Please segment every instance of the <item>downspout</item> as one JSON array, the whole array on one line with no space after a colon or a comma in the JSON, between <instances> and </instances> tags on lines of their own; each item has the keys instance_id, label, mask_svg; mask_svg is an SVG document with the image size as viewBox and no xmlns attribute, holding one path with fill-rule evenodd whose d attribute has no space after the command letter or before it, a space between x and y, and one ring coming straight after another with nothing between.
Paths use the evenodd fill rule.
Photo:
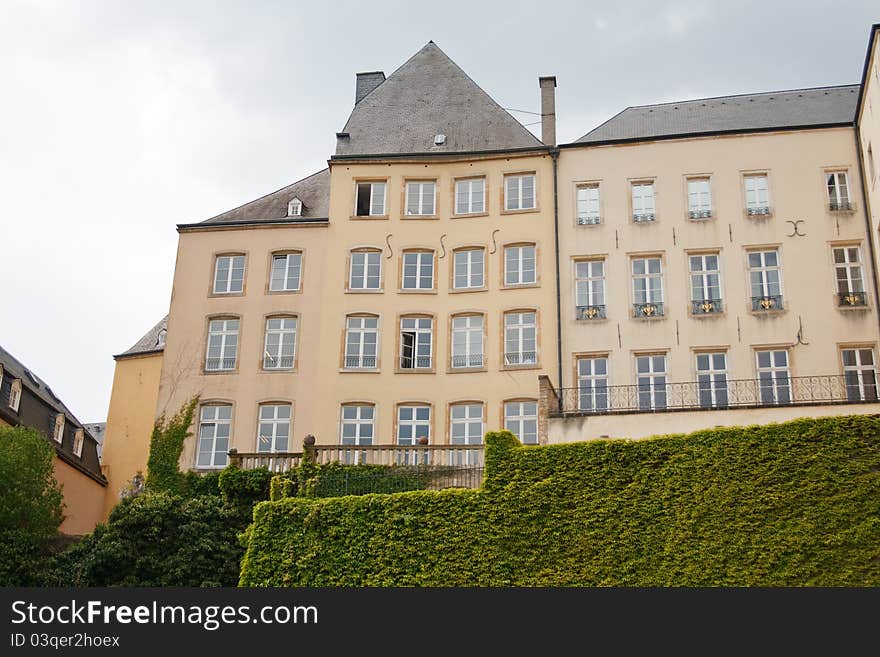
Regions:
<instances>
[{"instance_id":1,"label":"downspout","mask_svg":"<svg viewBox=\"0 0 880 657\"><path fill-rule=\"evenodd\" d=\"M563 382L562 378L563 362L561 307L560 249L559 238L558 184L558 167L559 147L554 147L550 149L553 165L553 198L554 220L555 255L556 291L557 348L557 384L561 400Z\"/></svg>"},{"instance_id":2,"label":"downspout","mask_svg":"<svg viewBox=\"0 0 880 657\"><path fill-rule=\"evenodd\" d=\"M880 291L878 291L878 279L876 263L876 250L874 238L874 232L871 220L871 208L867 188L863 157L861 146L859 139L859 128L857 123L854 123L854 136L859 168L859 174L862 192L863 204L866 225L871 266L872 279L874 291L875 312L877 313L878 329L880 331Z\"/></svg>"}]
</instances>

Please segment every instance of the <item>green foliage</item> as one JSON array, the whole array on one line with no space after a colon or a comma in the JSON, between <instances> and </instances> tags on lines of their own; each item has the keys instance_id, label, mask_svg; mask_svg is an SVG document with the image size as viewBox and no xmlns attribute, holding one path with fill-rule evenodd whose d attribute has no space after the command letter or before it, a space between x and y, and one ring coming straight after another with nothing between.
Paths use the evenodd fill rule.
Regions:
<instances>
[{"instance_id":1,"label":"green foliage","mask_svg":"<svg viewBox=\"0 0 880 657\"><path fill-rule=\"evenodd\" d=\"M219 473L219 488L226 503L233 506L250 510L257 502L269 499L269 492L272 475L266 467L249 470L243 470L233 466L229 466Z\"/></svg>"},{"instance_id":2,"label":"green foliage","mask_svg":"<svg viewBox=\"0 0 880 657\"><path fill-rule=\"evenodd\" d=\"M256 505L240 581L243 586L784 586L880 586L880 416L846 416L741 428L716 429L637 441L610 440L539 447L516 447L507 431L487 435L486 482L481 490L422 491L325 499L293 497Z\"/></svg>"},{"instance_id":3,"label":"green foliage","mask_svg":"<svg viewBox=\"0 0 880 657\"><path fill-rule=\"evenodd\" d=\"M417 467L362 464L352 465L335 462L324 464L305 462L299 467L271 478L268 498L274 500L295 496L312 497L331 497L351 495L362 495L370 493L391 493L429 488L435 480L447 474L445 469L433 467ZM268 499L263 495L262 500Z\"/></svg>"},{"instance_id":4,"label":"green foliage","mask_svg":"<svg viewBox=\"0 0 880 657\"><path fill-rule=\"evenodd\" d=\"M217 496L203 496L188 498L165 492L148 492L142 495L125 499L113 509L107 524L98 525L94 532L57 557L43 584L65 586L232 586L237 582L242 551L236 537L247 523L247 517L240 509L229 507Z\"/></svg>"},{"instance_id":5,"label":"green foliage","mask_svg":"<svg viewBox=\"0 0 880 657\"><path fill-rule=\"evenodd\" d=\"M35 430L22 427L0 427L0 586L32 585L39 576L38 572L58 533L58 528L63 519L61 490L54 476L55 449Z\"/></svg>"},{"instance_id":6,"label":"green foliage","mask_svg":"<svg viewBox=\"0 0 880 657\"><path fill-rule=\"evenodd\" d=\"M179 462L185 440L192 435L189 430L198 401L197 395L188 402L169 420L163 415L156 421L151 435L146 488L153 491L163 491L175 493L185 493L188 485L192 485L179 470Z\"/></svg>"}]
</instances>

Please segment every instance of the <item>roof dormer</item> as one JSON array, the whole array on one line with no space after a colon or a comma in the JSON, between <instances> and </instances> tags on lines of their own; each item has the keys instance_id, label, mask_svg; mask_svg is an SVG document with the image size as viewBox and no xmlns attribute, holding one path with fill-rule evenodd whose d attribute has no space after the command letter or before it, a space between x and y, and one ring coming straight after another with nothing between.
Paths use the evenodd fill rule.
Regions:
<instances>
[{"instance_id":1,"label":"roof dormer","mask_svg":"<svg viewBox=\"0 0 880 657\"><path fill-rule=\"evenodd\" d=\"M303 203L298 197L294 197L289 201L288 206L287 217L297 217L302 216L303 207Z\"/></svg>"}]
</instances>

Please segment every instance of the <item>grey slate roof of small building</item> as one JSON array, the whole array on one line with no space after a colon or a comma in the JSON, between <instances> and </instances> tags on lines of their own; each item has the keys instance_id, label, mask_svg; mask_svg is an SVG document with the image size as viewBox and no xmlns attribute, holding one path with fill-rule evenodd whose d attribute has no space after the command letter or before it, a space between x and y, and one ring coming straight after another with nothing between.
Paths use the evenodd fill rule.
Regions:
<instances>
[{"instance_id":1,"label":"grey slate roof of small building","mask_svg":"<svg viewBox=\"0 0 880 657\"><path fill-rule=\"evenodd\" d=\"M161 345L159 342L160 332L167 330L167 324L168 316L166 315L129 349L113 357L116 358L164 351L164 340Z\"/></svg>"},{"instance_id":2,"label":"grey slate roof of small building","mask_svg":"<svg viewBox=\"0 0 880 657\"><path fill-rule=\"evenodd\" d=\"M729 131L768 130L836 124L850 124L854 121L859 85L845 85L700 99L627 108L579 139L574 143L589 143L607 141L649 139L668 136L708 134Z\"/></svg>"},{"instance_id":3,"label":"grey slate roof of small building","mask_svg":"<svg viewBox=\"0 0 880 657\"><path fill-rule=\"evenodd\" d=\"M328 167L311 175L248 203L201 222L205 224L217 224L282 219L287 218L289 202L295 197L303 203L302 216L290 219L327 219L329 215L329 197L330 175Z\"/></svg>"},{"instance_id":4,"label":"grey slate roof of small building","mask_svg":"<svg viewBox=\"0 0 880 657\"><path fill-rule=\"evenodd\" d=\"M55 394L47 383L30 370L0 345L0 364L3 368L4 372L16 379L20 379L23 386L28 388L41 400L58 413L63 413L70 419L82 426L75 416Z\"/></svg>"},{"instance_id":5,"label":"grey slate roof of small building","mask_svg":"<svg viewBox=\"0 0 880 657\"><path fill-rule=\"evenodd\" d=\"M97 444L97 449L99 458L102 457L102 451L104 439L106 431L106 422L102 422L100 423L88 423L83 425L86 430L93 436Z\"/></svg>"},{"instance_id":6,"label":"grey slate roof of small building","mask_svg":"<svg viewBox=\"0 0 880 657\"><path fill-rule=\"evenodd\" d=\"M486 151L538 147L544 146L538 139L485 92L435 44L431 41L355 105L342 132L350 136L337 138L336 156L418 153L445 153ZM434 139L439 133L446 136L446 143L436 147Z\"/></svg>"}]
</instances>

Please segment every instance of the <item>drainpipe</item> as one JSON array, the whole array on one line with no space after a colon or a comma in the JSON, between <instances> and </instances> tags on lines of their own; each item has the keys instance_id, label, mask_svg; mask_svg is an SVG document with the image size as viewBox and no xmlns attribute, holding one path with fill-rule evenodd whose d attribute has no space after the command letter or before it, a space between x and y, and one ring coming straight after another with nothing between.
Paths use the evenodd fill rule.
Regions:
<instances>
[{"instance_id":1,"label":"drainpipe","mask_svg":"<svg viewBox=\"0 0 880 657\"><path fill-rule=\"evenodd\" d=\"M858 124L854 122L854 137L859 169L859 175L861 186L870 258L872 279L874 291L875 312L877 313L878 323L878 330L880 330L880 291L878 291L878 277L876 263L876 251L874 239L874 232L871 219L871 208L867 188L867 183L871 182L866 180L864 164L860 141Z\"/></svg>"},{"instance_id":2,"label":"drainpipe","mask_svg":"<svg viewBox=\"0 0 880 657\"><path fill-rule=\"evenodd\" d=\"M563 365L562 330L560 260L559 229L558 194L558 166L559 148L554 146L550 150L553 166L553 197L554 219L555 257L556 291L557 348L557 364L558 388L561 400L563 383L562 377Z\"/></svg>"}]
</instances>

